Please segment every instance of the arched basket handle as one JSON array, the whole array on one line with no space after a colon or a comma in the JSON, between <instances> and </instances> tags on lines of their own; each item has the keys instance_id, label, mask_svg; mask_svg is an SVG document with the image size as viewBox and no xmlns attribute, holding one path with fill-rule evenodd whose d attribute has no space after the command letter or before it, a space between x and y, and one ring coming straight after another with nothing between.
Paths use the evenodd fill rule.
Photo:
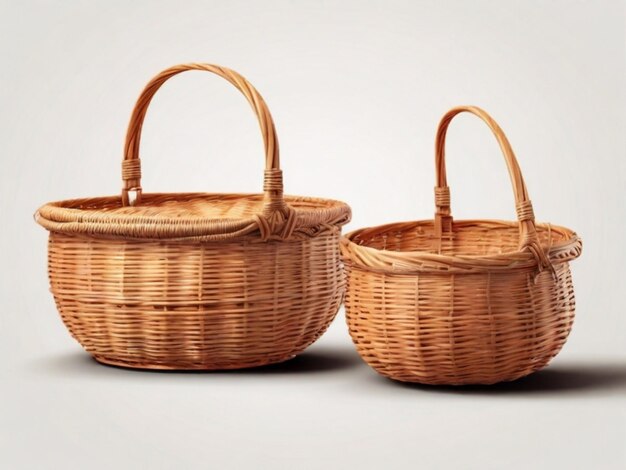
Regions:
<instances>
[{"instance_id":1,"label":"arched basket handle","mask_svg":"<svg viewBox=\"0 0 626 470\"><path fill-rule=\"evenodd\" d=\"M460 113L467 112L475 115L482 119L490 128L497 140L504 155L511 180L516 203L517 218L519 222L519 250L529 250L535 255L540 269L549 268L554 272L552 265L540 245L536 229L533 209L519 165L507 137L499 126L487 112L475 106L461 106L452 109L445 114L439 124L437 132L435 145L436 175L435 198L436 210L434 223L436 236L442 238L452 231L453 225L450 204L450 192L447 182L445 155L445 143L448 127L453 118Z\"/></svg>"},{"instance_id":2,"label":"arched basket handle","mask_svg":"<svg viewBox=\"0 0 626 470\"><path fill-rule=\"evenodd\" d=\"M265 102L259 93L246 79L236 72L225 67L203 63L189 63L171 67L163 71L156 76L145 86L134 107L128 127L124 150L124 159L122 163L122 178L123 182L122 197L122 203L126 206L131 204L129 197L130 190L136 192L136 197L133 204L140 204L142 195L141 178L141 161L139 157L139 151L142 127L147 110L154 95L161 86L170 78L182 72L195 70L211 72L227 80L239 90L246 98L252 107L257 117L262 132L265 149L265 161L264 184L265 201L262 213L267 217L277 212L287 213L288 209L283 199L283 184L279 158L279 148L273 119Z\"/></svg>"}]
</instances>

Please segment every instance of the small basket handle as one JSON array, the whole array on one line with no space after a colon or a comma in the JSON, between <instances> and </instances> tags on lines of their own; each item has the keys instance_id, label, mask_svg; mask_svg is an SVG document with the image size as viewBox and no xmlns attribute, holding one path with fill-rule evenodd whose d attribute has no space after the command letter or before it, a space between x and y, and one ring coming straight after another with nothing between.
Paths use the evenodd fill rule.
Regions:
<instances>
[{"instance_id":1,"label":"small basket handle","mask_svg":"<svg viewBox=\"0 0 626 470\"><path fill-rule=\"evenodd\" d=\"M122 203L126 206L130 205L129 191L136 191L136 198L133 204L141 203L142 192L141 183L141 163L139 157L139 151L142 127L146 113L152 98L159 88L170 78L182 72L192 70L208 71L224 78L236 87L246 98L252 107L257 117L263 135L265 150L265 161L264 184L265 202L263 213L266 217L279 211L285 214L289 211L283 199L283 191L282 172L280 168L278 143L274 123L267 106L260 94L246 79L236 72L225 67L204 63L190 63L173 66L158 74L146 85L135 104L127 130L122 167L123 188L122 193Z\"/></svg>"},{"instance_id":2,"label":"small basket handle","mask_svg":"<svg viewBox=\"0 0 626 470\"><path fill-rule=\"evenodd\" d=\"M460 113L467 112L475 115L482 119L489 127L495 136L504 155L511 180L516 203L517 218L519 222L520 241L519 246L520 250L528 249L533 252L538 261L539 269L548 268L554 273L554 269L540 245L536 230L534 212L520 168L511 146L506 136L502 130L489 114L480 108L473 106L460 106L452 109L445 114L441 120L437 132L435 146L436 174L435 199L436 208L435 219L435 233L440 239L452 230L452 218L450 206L450 192L447 181L445 158L445 143L448 127L453 118Z\"/></svg>"}]
</instances>

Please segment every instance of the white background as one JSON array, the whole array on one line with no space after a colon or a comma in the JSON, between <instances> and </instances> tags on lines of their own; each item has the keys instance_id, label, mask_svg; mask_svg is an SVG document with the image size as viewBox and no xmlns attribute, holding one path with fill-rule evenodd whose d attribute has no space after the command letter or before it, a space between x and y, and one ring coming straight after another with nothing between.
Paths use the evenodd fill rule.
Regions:
<instances>
[{"instance_id":1,"label":"white background","mask_svg":"<svg viewBox=\"0 0 626 470\"><path fill-rule=\"evenodd\" d=\"M0 468L289 468L546 468L617 469L626 467L626 363L624 299L626 45L626 19L624 2L524 1L320 1L214 2L186 1L12 2L0 1L0 205L1 209ZM488 388L448 389L403 386L381 378L360 361L350 341L342 311L328 333L305 354L286 365L236 373L179 374L136 372L96 365L65 330L47 288L45 231L31 220L35 209L47 201L119 193L123 135L134 100L148 79L165 67L187 61L207 61L235 68L255 84L271 107L278 131L287 193L343 199L353 207L352 228L432 216L434 176L433 140L437 121L450 106L475 103L490 112L506 131L519 158L539 220L574 228L584 240L583 256L572 264L577 298L577 318L568 343L549 368L517 383ZM142 151L145 191L260 191L264 151L257 124L245 100L225 80L197 72L176 77L159 92L147 116ZM513 218L515 206L504 162L488 129L476 118L461 115L450 127L447 155L454 214L458 218Z\"/></svg>"}]
</instances>

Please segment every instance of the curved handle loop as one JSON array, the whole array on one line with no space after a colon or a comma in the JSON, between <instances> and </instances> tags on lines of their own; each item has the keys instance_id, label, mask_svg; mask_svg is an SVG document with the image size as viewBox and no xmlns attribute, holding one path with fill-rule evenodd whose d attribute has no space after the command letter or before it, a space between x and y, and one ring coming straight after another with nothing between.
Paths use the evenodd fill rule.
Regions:
<instances>
[{"instance_id":1,"label":"curved handle loop","mask_svg":"<svg viewBox=\"0 0 626 470\"><path fill-rule=\"evenodd\" d=\"M439 237L452 230L452 218L450 206L450 192L447 181L445 158L445 141L449 124L456 115L466 112L476 115L488 125L496 138L504 155L511 180L516 203L517 218L519 222L520 241L519 246L520 250L528 249L534 254L538 261L539 269L548 268L554 273L552 265L540 245L536 230L534 212L520 168L511 146L505 134L496 122L483 109L473 106L461 106L452 109L445 114L439 124L437 132L435 145L436 175L435 198L436 209L435 218L435 233Z\"/></svg>"},{"instance_id":2,"label":"curved handle loop","mask_svg":"<svg viewBox=\"0 0 626 470\"><path fill-rule=\"evenodd\" d=\"M278 143L274 123L267 106L260 94L246 79L236 72L227 68L215 65L203 63L189 63L170 67L156 76L146 85L135 104L127 130L122 167L122 177L123 181L122 198L123 205L130 205L128 191L136 191L136 198L134 204L140 203L142 194L141 181L141 163L139 157L139 150L142 127L147 110L154 95L161 86L170 78L182 72L192 70L208 71L224 78L236 87L246 98L252 107L257 117L263 136L265 148L265 164L264 181L265 203L263 214L267 216L277 212L287 213L288 209L283 199L283 191L282 172L280 168Z\"/></svg>"}]
</instances>

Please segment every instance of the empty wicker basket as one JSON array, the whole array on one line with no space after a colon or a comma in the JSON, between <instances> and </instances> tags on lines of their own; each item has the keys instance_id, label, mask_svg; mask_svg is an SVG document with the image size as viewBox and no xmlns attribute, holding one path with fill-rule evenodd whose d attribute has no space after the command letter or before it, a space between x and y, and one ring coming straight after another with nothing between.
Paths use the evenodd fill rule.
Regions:
<instances>
[{"instance_id":1,"label":"empty wicker basket","mask_svg":"<svg viewBox=\"0 0 626 470\"><path fill-rule=\"evenodd\" d=\"M262 97L242 76L226 68L208 64L186 64L167 69L150 81L138 99L129 124L122 167L123 195L46 203L36 214L36 220L49 231L49 273L52 292L65 325L86 350L100 362L130 367L168 369L230 369L264 365L289 359L317 340L335 316L343 296L344 280L339 252L340 227L350 220L350 208L342 202L314 198L284 196L274 123ZM187 70L210 71L226 79L244 94L257 115L265 143L264 194L207 194L201 193L141 194L139 148L143 120L153 95L168 78Z\"/></svg>"},{"instance_id":2,"label":"empty wicker basket","mask_svg":"<svg viewBox=\"0 0 626 470\"><path fill-rule=\"evenodd\" d=\"M517 379L543 367L560 351L570 331L574 315L574 291L568 262L581 254L581 241L572 230L548 224L536 224L532 208L518 164L507 138L495 122L481 109L474 107L459 107L448 112L440 123L436 140L436 212L434 220L398 223L354 231L342 239L341 246L348 276L346 311L350 334L362 358L379 373L397 380L430 384L489 384ZM452 221L445 166L445 140L448 124L460 112L470 112L481 118L493 131L504 154L513 185L517 207L518 223L493 220Z\"/></svg>"}]
</instances>

